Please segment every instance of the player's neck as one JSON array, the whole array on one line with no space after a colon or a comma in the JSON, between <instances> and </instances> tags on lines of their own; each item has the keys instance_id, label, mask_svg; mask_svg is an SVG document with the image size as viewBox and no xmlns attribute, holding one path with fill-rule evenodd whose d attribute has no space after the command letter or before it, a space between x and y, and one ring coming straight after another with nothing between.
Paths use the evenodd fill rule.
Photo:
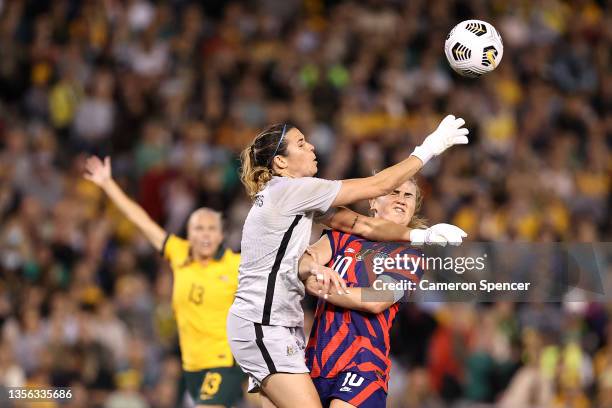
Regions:
<instances>
[{"instance_id":1,"label":"player's neck","mask_svg":"<svg viewBox=\"0 0 612 408\"><path fill-rule=\"evenodd\" d=\"M296 178L298 177L292 174L287 171L283 171L275 174L276 176L283 177L292 178Z\"/></svg>"},{"instance_id":2,"label":"player's neck","mask_svg":"<svg viewBox=\"0 0 612 408\"><path fill-rule=\"evenodd\" d=\"M211 256L203 256L195 254L193 260L205 266L206 265L210 263L210 261L214 258Z\"/></svg>"}]
</instances>

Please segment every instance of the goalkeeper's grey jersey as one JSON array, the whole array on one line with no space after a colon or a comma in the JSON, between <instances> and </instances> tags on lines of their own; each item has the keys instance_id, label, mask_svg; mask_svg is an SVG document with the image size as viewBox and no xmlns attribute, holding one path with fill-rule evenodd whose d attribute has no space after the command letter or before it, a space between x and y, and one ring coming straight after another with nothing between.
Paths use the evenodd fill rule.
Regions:
<instances>
[{"instance_id":1,"label":"goalkeeper's grey jersey","mask_svg":"<svg viewBox=\"0 0 612 408\"><path fill-rule=\"evenodd\" d=\"M257 323L290 327L303 326L303 311L300 303L305 293L305 288L298 276L298 263L309 243L314 215L327 211L341 188L341 182L308 177L300 178L274 177L256 197L247 217L243 229L241 247L241 261L239 269L239 283L235 299L230 312L240 317Z\"/></svg>"}]
</instances>

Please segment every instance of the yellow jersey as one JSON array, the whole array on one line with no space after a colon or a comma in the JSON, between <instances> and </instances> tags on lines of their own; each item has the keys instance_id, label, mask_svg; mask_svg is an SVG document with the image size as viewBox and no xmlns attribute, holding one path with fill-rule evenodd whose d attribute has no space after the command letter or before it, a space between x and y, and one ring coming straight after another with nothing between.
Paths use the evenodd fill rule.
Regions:
<instances>
[{"instance_id":1,"label":"yellow jersey","mask_svg":"<svg viewBox=\"0 0 612 408\"><path fill-rule=\"evenodd\" d=\"M226 320L229 309L233 302L238 283L238 269L241 256L227 249L221 258L212 260L205 265L191 259L188 241L171 234L166 240L162 250L164 257L170 261L174 277L172 303L177 322L183 369L187 371L196 371L216 367L229 367L235 363L227 340Z\"/></svg>"}]
</instances>

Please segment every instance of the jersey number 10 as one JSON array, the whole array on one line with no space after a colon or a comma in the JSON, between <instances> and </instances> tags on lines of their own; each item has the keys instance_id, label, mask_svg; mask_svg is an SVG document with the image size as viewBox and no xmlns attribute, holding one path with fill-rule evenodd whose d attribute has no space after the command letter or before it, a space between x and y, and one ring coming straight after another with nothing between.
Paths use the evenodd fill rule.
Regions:
<instances>
[{"instance_id":1,"label":"jersey number 10","mask_svg":"<svg viewBox=\"0 0 612 408\"><path fill-rule=\"evenodd\" d=\"M338 255L334 261L332 268L333 269L340 275L343 279L345 275L353 261L353 258L351 257L346 256Z\"/></svg>"}]
</instances>

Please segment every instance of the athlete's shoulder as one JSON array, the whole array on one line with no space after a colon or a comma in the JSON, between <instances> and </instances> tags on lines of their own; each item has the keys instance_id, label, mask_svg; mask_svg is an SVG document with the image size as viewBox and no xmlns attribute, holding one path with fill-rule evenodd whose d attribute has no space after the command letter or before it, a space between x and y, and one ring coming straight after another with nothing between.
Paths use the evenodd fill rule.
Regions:
<instances>
[{"instance_id":1,"label":"athlete's shoulder","mask_svg":"<svg viewBox=\"0 0 612 408\"><path fill-rule=\"evenodd\" d=\"M236 269L237 269L240 263L241 258L239 253L234 252L230 249L226 249L221 260L223 262L231 265L236 267Z\"/></svg>"},{"instance_id":2,"label":"athlete's shoulder","mask_svg":"<svg viewBox=\"0 0 612 408\"><path fill-rule=\"evenodd\" d=\"M337 242L347 243L355 241L367 242L367 240L361 236L350 233L346 233L338 230L328 230L328 234L329 238Z\"/></svg>"},{"instance_id":3,"label":"athlete's shoulder","mask_svg":"<svg viewBox=\"0 0 612 408\"><path fill-rule=\"evenodd\" d=\"M186 247L190 246L188 240L179 237L174 234L168 234L166 240L164 249L169 250L174 249L178 249L182 247Z\"/></svg>"},{"instance_id":4,"label":"athlete's shoulder","mask_svg":"<svg viewBox=\"0 0 612 408\"><path fill-rule=\"evenodd\" d=\"M298 177L294 178L290 177L284 177L274 176L266 185L266 189L270 191L283 190L288 190L299 194L301 192L308 192L320 186L324 186L336 183L338 182L315 177Z\"/></svg>"},{"instance_id":5,"label":"athlete's shoulder","mask_svg":"<svg viewBox=\"0 0 612 408\"><path fill-rule=\"evenodd\" d=\"M279 200L283 200L291 192L296 189L297 185L294 178L286 177L274 176L256 196L255 201L255 206L261 207L265 204L269 205L272 204L278 204Z\"/></svg>"},{"instance_id":6,"label":"athlete's shoulder","mask_svg":"<svg viewBox=\"0 0 612 408\"><path fill-rule=\"evenodd\" d=\"M166 239L163 245L162 252L165 258L169 259L173 266L182 262L186 259L189 253L189 244L188 240L179 237L173 234L169 234Z\"/></svg>"},{"instance_id":7,"label":"athlete's shoulder","mask_svg":"<svg viewBox=\"0 0 612 408\"><path fill-rule=\"evenodd\" d=\"M347 249L356 245L360 247L361 241L365 240L360 236L348 233L343 232L338 230L325 230L323 234L326 234L331 246L332 250L332 257L344 253Z\"/></svg>"}]
</instances>

